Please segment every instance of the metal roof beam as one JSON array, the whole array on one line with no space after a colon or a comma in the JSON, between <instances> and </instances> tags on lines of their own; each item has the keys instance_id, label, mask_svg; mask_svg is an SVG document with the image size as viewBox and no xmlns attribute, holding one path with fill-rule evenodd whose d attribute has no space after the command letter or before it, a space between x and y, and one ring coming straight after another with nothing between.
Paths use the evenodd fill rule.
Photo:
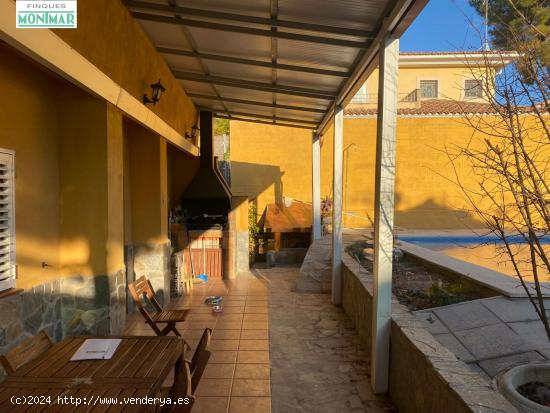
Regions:
<instances>
[{"instance_id":1,"label":"metal roof beam","mask_svg":"<svg viewBox=\"0 0 550 413\"><path fill-rule=\"evenodd\" d=\"M340 77L348 77L351 72L344 71L332 70L316 68L304 66L275 63L241 58L207 53L197 52L169 47L157 46L157 51L161 53L192 57L208 60L213 60L239 64L257 66L269 68L322 75Z\"/></svg>"},{"instance_id":2,"label":"metal roof beam","mask_svg":"<svg viewBox=\"0 0 550 413\"><path fill-rule=\"evenodd\" d=\"M240 121L256 123L263 124L279 126L312 130L315 128L313 127L300 125L290 124L284 123L272 122L256 119L250 119L232 116L224 115L219 115L214 112L214 116L218 118Z\"/></svg>"},{"instance_id":3,"label":"metal roof beam","mask_svg":"<svg viewBox=\"0 0 550 413\"><path fill-rule=\"evenodd\" d=\"M180 25L192 27L196 27L229 32L234 32L259 36L299 41L303 42L314 43L344 47L363 49L367 48L371 42L347 40L336 38L323 37L261 29L217 23L207 21L195 20L185 18L168 16L138 12L133 11L132 14L136 19L152 21L163 23Z\"/></svg>"},{"instance_id":4,"label":"metal roof beam","mask_svg":"<svg viewBox=\"0 0 550 413\"><path fill-rule=\"evenodd\" d=\"M337 105L344 107L349 103L366 79L372 72L377 65L377 59L380 43L389 32L395 37L393 38L398 38L422 10L429 0L397 0L388 16L383 20L377 36L367 50L361 53L353 72L349 78L344 81L332 106L327 112L320 124L317 133L323 135L331 122Z\"/></svg>"},{"instance_id":5,"label":"metal roof beam","mask_svg":"<svg viewBox=\"0 0 550 413\"><path fill-rule=\"evenodd\" d=\"M268 103L269 102L264 102L248 100L234 98L219 96L208 95L193 93L187 93L188 97L200 99L215 100L219 101L236 103L240 104L257 106L268 107L297 111L310 112L324 114L326 111L326 109L321 109L305 107L289 105Z\"/></svg>"},{"instance_id":6,"label":"metal roof beam","mask_svg":"<svg viewBox=\"0 0 550 413\"><path fill-rule=\"evenodd\" d=\"M130 8L153 11L158 11L176 14L181 14L199 17L202 17L256 24L274 27L286 28L347 36L364 37L362 38L371 39L375 38L377 33L363 30L323 25L304 22L300 22L245 15L193 8L177 6L172 6L156 3L132 0L127 0L123 2Z\"/></svg>"},{"instance_id":7,"label":"metal roof beam","mask_svg":"<svg viewBox=\"0 0 550 413\"><path fill-rule=\"evenodd\" d=\"M268 115L249 113L245 112L233 111L213 111L216 113L225 113L228 115L234 115L244 117L250 117L254 118L265 119L288 122L305 124L314 125L314 126L319 123L316 121L303 120L291 118ZM200 108L205 110L212 111L212 109Z\"/></svg>"},{"instance_id":8,"label":"metal roof beam","mask_svg":"<svg viewBox=\"0 0 550 413\"><path fill-rule=\"evenodd\" d=\"M239 79L227 78L218 76L206 75L172 69L174 76L179 79L226 86L231 87L247 89L298 96L310 98L327 100L332 101L336 95L334 92L298 87L279 85L274 85L270 83L266 83Z\"/></svg>"}]
</instances>

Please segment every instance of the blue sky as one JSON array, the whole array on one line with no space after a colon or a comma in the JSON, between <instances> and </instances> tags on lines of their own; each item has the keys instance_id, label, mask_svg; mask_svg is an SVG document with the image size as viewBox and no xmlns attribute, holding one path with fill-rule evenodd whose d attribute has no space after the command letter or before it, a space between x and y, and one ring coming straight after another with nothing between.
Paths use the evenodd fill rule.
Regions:
<instances>
[{"instance_id":1,"label":"blue sky","mask_svg":"<svg viewBox=\"0 0 550 413\"><path fill-rule=\"evenodd\" d=\"M481 50L481 42L479 34L472 26L472 21L479 29L483 27L483 21L473 8L469 5L467 0L431 0L402 37L400 44L401 51L407 52L473 50Z\"/></svg>"}]
</instances>

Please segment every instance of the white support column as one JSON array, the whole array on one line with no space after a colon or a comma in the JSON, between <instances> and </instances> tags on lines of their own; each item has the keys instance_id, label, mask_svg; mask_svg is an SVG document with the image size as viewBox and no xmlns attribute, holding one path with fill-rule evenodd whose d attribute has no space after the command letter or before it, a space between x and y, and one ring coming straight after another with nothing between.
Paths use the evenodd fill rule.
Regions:
<instances>
[{"instance_id":1,"label":"white support column","mask_svg":"<svg viewBox=\"0 0 550 413\"><path fill-rule=\"evenodd\" d=\"M312 139L312 236L313 240L321 239L321 192L320 188L321 184L321 177L320 152L321 154L320 145L320 136L314 133L313 132Z\"/></svg>"},{"instance_id":2,"label":"white support column","mask_svg":"<svg viewBox=\"0 0 550 413\"><path fill-rule=\"evenodd\" d=\"M384 393L388 391L388 381L392 288L393 229L394 219L395 150L396 140L398 69L399 41L386 37L381 43L379 51L379 75L377 129L375 187L374 244L374 286L372 330L371 384L375 393Z\"/></svg>"},{"instance_id":3,"label":"white support column","mask_svg":"<svg viewBox=\"0 0 550 413\"><path fill-rule=\"evenodd\" d=\"M332 217L332 303L336 305L341 305L342 301L342 277L341 270L342 248L342 180L343 175L342 171L343 165L343 110L340 106L335 109L334 122L333 162L333 194Z\"/></svg>"}]
</instances>

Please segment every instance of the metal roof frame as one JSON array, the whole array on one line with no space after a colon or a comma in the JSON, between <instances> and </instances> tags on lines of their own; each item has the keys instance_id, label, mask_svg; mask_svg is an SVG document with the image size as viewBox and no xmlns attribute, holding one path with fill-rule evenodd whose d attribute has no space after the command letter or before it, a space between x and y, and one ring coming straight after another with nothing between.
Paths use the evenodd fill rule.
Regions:
<instances>
[{"instance_id":1,"label":"metal roof frame","mask_svg":"<svg viewBox=\"0 0 550 413\"><path fill-rule=\"evenodd\" d=\"M351 28L336 27L332 26L302 22L291 21L274 18L265 18L254 16L223 12L172 5L166 5L144 1L130 0L124 0L126 6L133 9L138 9L150 11L159 11L168 13L194 16L241 22L280 28L285 28L312 31L328 34L332 34L370 38L376 38L376 32L364 31Z\"/></svg>"},{"instance_id":2,"label":"metal roof frame","mask_svg":"<svg viewBox=\"0 0 550 413\"><path fill-rule=\"evenodd\" d=\"M173 69L174 76L178 79L190 80L193 81L241 88L285 94L318 99L331 100L337 96L331 91L317 90L308 88L279 85L274 85L270 83L266 83L239 79L229 78L217 76L197 74L192 72L188 72L176 69Z\"/></svg>"},{"instance_id":3,"label":"metal roof frame","mask_svg":"<svg viewBox=\"0 0 550 413\"><path fill-rule=\"evenodd\" d=\"M367 47L368 43L359 41L336 38L308 35L254 28L200 20L196 20L174 16L164 16L156 14L137 12L132 12L132 15L139 20L147 20L171 24L210 29L220 31L233 32L246 34L265 37L271 37L298 41L310 43L316 43L363 49Z\"/></svg>"},{"instance_id":4,"label":"metal roof frame","mask_svg":"<svg viewBox=\"0 0 550 413\"><path fill-rule=\"evenodd\" d=\"M123 0L134 17L141 23L159 53L163 54L172 70L196 105L216 113L225 118L312 129L318 134L325 134L337 107L344 107L352 98L375 67L380 43L388 34L398 39L429 0L365 0L361 2L346 0L333 9L320 0L318 9L300 9L315 1L291 3L274 0L235 0L239 13L234 12L232 3L221 0L188 0L184 8L176 0ZM184 35L179 41L174 30L181 27ZM356 14L363 16L364 20L355 18ZM323 14L325 6L331 12Z\"/></svg>"},{"instance_id":5,"label":"metal roof frame","mask_svg":"<svg viewBox=\"0 0 550 413\"><path fill-rule=\"evenodd\" d=\"M261 106L285 109L296 111L319 113L324 114L327 110L322 109L306 107L263 102L259 101L246 100L227 97L206 95L193 93L187 93L188 97L210 100L214 100L237 103L246 105Z\"/></svg>"},{"instance_id":6,"label":"metal roof frame","mask_svg":"<svg viewBox=\"0 0 550 413\"><path fill-rule=\"evenodd\" d=\"M351 72L334 70L320 69L311 67L278 63L234 57L208 53L203 53L157 45L157 51L161 53L193 57L209 60L214 60L245 65L251 65L283 70L300 72L339 77L348 77Z\"/></svg>"}]
</instances>

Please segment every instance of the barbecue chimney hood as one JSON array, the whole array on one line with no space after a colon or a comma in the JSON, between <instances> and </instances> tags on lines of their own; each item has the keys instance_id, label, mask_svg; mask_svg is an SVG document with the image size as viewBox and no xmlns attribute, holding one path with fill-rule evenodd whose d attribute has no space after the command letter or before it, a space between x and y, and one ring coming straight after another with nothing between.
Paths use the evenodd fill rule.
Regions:
<instances>
[{"instance_id":1,"label":"barbecue chimney hood","mask_svg":"<svg viewBox=\"0 0 550 413\"><path fill-rule=\"evenodd\" d=\"M213 155L213 119L212 112L206 111L200 111L200 167L193 179L186 189L182 197L182 206L189 216L195 216L203 214L215 215L220 214L227 215L231 208L231 190L218 169L216 160Z\"/></svg>"}]
</instances>

